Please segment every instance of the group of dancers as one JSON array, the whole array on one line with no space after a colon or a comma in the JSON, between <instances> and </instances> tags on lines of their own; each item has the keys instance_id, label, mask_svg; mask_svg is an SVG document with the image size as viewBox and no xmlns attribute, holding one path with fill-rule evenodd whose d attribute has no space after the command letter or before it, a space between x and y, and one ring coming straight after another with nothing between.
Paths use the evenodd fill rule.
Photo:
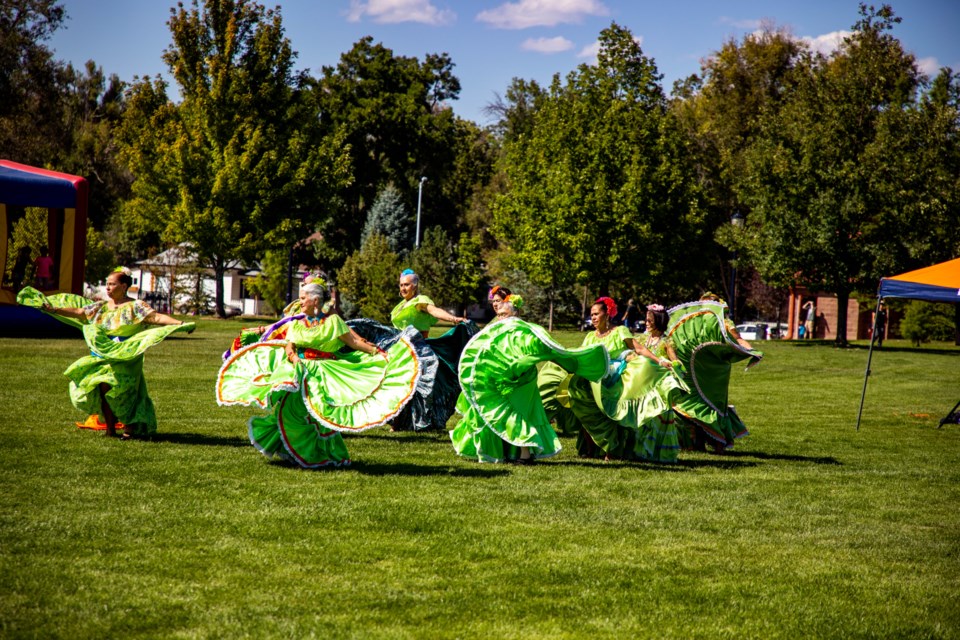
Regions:
<instances>
[{"instance_id":1,"label":"group of dancers","mask_svg":"<svg viewBox=\"0 0 960 640\"><path fill-rule=\"evenodd\" d=\"M481 330L473 321L449 314L420 292L419 276L408 268L399 277L400 301L392 311L390 327L368 319L344 320L330 309L328 286L321 276L307 275L297 297L276 323L244 329L226 352L216 378L215 396L218 404L260 407L268 412L248 420L248 435L254 447L267 457L278 458L309 469L347 466L352 462L343 435L386 425L395 430L443 430L455 410L461 417L449 434L455 453L476 461L527 464L556 455L562 449L557 433L574 435L579 456L672 463L683 449L725 449L748 431L727 398L731 366L740 360L755 364L763 355L737 335L723 301L713 294L666 311L662 306L648 305L646 332L639 336L612 321L618 312L614 300L602 296L590 308L594 328L577 349L560 346L542 326L522 320L523 298L504 287L493 287L490 298L497 317ZM143 352L176 331L194 331L194 325L160 313L126 293L132 282L129 271L119 268L107 277L107 300L91 301L72 294L45 295L27 286L17 300L82 329L90 353L67 368L72 404L91 416L84 426L101 426L108 435L126 439L149 436L157 430L156 416L143 375ZM429 330L439 319L455 325L440 337L429 338Z\"/></svg>"}]
</instances>

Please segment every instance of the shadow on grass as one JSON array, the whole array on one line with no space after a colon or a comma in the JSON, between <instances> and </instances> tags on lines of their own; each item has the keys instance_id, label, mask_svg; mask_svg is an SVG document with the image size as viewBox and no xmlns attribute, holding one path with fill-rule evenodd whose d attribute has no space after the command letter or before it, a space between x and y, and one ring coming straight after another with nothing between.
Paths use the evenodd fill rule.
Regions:
<instances>
[{"instance_id":1,"label":"shadow on grass","mask_svg":"<svg viewBox=\"0 0 960 640\"><path fill-rule=\"evenodd\" d=\"M366 462L356 459L349 468L361 474L375 476L439 476L489 478L506 476L510 474L510 470L501 468L481 467L430 466L405 463L388 463Z\"/></svg>"},{"instance_id":2,"label":"shadow on grass","mask_svg":"<svg viewBox=\"0 0 960 640\"><path fill-rule=\"evenodd\" d=\"M151 442L167 442L177 444L232 447L251 447L249 439L238 437L228 437L214 436L192 433L177 433L162 432L151 435L147 440Z\"/></svg>"},{"instance_id":3,"label":"shadow on grass","mask_svg":"<svg viewBox=\"0 0 960 640\"><path fill-rule=\"evenodd\" d=\"M758 451L726 451L721 457L750 458L755 458L763 460L778 460L802 462L810 462L815 464L832 465L840 466L842 463L834 457L828 456L821 456L821 457L790 454L770 453Z\"/></svg>"},{"instance_id":4,"label":"shadow on grass","mask_svg":"<svg viewBox=\"0 0 960 640\"><path fill-rule=\"evenodd\" d=\"M485 467L481 468L418 465L409 463L385 463L369 462L353 459L351 465L344 467L330 466L313 469L304 469L294 462L281 459L270 459L267 463L272 466L286 468L308 472L338 472L349 473L353 472L373 476L410 476L419 477L434 476L482 478L491 478L509 475L510 469Z\"/></svg>"},{"instance_id":5,"label":"shadow on grass","mask_svg":"<svg viewBox=\"0 0 960 640\"><path fill-rule=\"evenodd\" d=\"M352 438L380 440L402 442L424 442L439 441L449 442L449 437L446 433L432 432L427 432L413 433L409 432L393 433L366 433L352 434L348 432L343 432L343 436Z\"/></svg>"},{"instance_id":6,"label":"shadow on grass","mask_svg":"<svg viewBox=\"0 0 960 640\"><path fill-rule=\"evenodd\" d=\"M674 473L684 472L697 468L737 469L758 466L757 462L730 460L724 456L710 459L687 459L681 458L677 463L658 463L643 461L605 461L601 459L584 459L552 462L547 464L562 466L570 466L593 467L607 469L635 468L639 471L648 471Z\"/></svg>"}]
</instances>

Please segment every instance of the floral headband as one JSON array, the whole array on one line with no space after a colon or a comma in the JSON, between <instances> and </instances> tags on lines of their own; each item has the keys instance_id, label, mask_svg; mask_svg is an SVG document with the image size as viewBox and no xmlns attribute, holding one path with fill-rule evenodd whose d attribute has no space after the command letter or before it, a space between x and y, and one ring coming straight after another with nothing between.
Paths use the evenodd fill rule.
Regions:
<instances>
[{"instance_id":1,"label":"floral headband","mask_svg":"<svg viewBox=\"0 0 960 640\"><path fill-rule=\"evenodd\" d=\"M495 285L490 291L489 295L489 299L493 299L502 288L498 285Z\"/></svg>"},{"instance_id":2,"label":"floral headband","mask_svg":"<svg viewBox=\"0 0 960 640\"><path fill-rule=\"evenodd\" d=\"M307 273L304 277L303 281L301 286L311 285L312 284L317 285L321 287L326 287L326 281L323 277L318 274Z\"/></svg>"},{"instance_id":3,"label":"floral headband","mask_svg":"<svg viewBox=\"0 0 960 640\"><path fill-rule=\"evenodd\" d=\"M514 309L519 311L524 306L524 301L522 297L518 294L511 294L506 297L504 301L512 305Z\"/></svg>"},{"instance_id":4,"label":"floral headband","mask_svg":"<svg viewBox=\"0 0 960 640\"><path fill-rule=\"evenodd\" d=\"M603 304L609 316L616 316L617 312L617 306L614 300L609 297L604 296L597 299L594 304Z\"/></svg>"},{"instance_id":5,"label":"floral headband","mask_svg":"<svg viewBox=\"0 0 960 640\"><path fill-rule=\"evenodd\" d=\"M659 312L664 311L664 306L659 304L651 304L647 305L647 311Z\"/></svg>"}]
</instances>

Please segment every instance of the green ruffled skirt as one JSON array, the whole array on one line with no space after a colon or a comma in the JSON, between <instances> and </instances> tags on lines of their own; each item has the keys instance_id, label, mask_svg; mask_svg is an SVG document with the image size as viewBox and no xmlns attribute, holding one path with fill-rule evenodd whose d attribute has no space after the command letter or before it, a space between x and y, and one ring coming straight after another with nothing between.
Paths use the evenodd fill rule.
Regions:
<instances>
[{"instance_id":1,"label":"green ruffled skirt","mask_svg":"<svg viewBox=\"0 0 960 640\"><path fill-rule=\"evenodd\" d=\"M305 468L346 465L351 462L340 432L358 432L385 424L399 413L415 393L420 368L414 349L407 339L401 338L387 352L387 361L380 356L353 352L315 360L304 360L295 365L287 360L282 341L259 342L242 348L229 356L218 374L216 393L217 401L221 406L240 405L272 409L272 415L252 418L248 424L251 443L265 455L290 460Z\"/></svg>"},{"instance_id":2,"label":"green ruffled skirt","mask_svg":"<svg viewBox=\"0 0 960 640\"><path fill-rule=\"evenodd\" d=\"M544 410L537 385L537 363L552 361L566 371L575 372L588 379L599 380L606 372L608 361L605 349L601 345L569 350L559 345L540 327L516 318L509 318L489 325L472 338L463 351L460 363L459 376L462 392L456 407L462 417L450 434L454 449L459 455L484 462L499 462L518 458L520 447L529 447L534 458L546 458L557 454L562 448Z\"/></svg>"},{"instance_id":3,"label":"green ruffled skirt","mask_svg":"<svg viewBox=\"0 0 960 640\"><path fill-rule=\"evenodd\" d=\"M577 440L578 454L588 457L606 457L629 460L639 459L657 462L676 462L679 449L679 438L671 406L689 391L678 373L654 363L647 358L637 357L625 364L619 379L609 378L602 383L591 382L575 377L569 384L571 408L581 427Z\"/></svg>"},{"instance_id":4,"label":"green ruffled skirt","mask_svg":"<svg viewBox=\"0 0 960 640\"><path fill-rule=\"evenodd\" d=\"M744 349L727 332L723 319L725 305L701 301L678 306L671 310L670 325L668 333L678 357L685 367L687 384L693 391L676 402L674 408L681 421L679 432L681 446L686 449L702 449L706 443L718 449L732 446L736 439L748 434L747 428L729 401L729 383L733 364L746 361L749 369L764 357L761 351Z\"/></svg>"}]
</instances>

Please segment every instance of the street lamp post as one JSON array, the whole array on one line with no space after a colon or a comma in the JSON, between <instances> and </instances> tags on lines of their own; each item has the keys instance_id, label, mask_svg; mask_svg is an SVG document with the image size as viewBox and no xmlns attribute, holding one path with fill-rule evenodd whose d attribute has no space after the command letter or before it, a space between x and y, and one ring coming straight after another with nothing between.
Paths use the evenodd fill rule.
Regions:
<instances>
[{"instance_id":1,"label":"street lamp post","mask_svg":"<svg viewBox=\"0 0 960 640\"><path fill-rule=\"evenodd\" d=\"M420 241L420 223L421 215L422 193L423 185L427 178L422 176L419 183L418 196L417 215L416 222L416 226L415 247L418 249Z\"/></svg>"},{"instance_id":2,"label":"street lamp post","mask_svg":"<svg viewBox=\"0 0 960 640\"><path fill-rule=\"evenodd\" d=\"M737 256L737 252L734 248L731 266L730 305L729 307L731 319L736 321L737 279L737 270L736 266ZM745 219L743 215L736 209L730 219L730 223L735 229L739 229L743 227Z\"/></svg>"}]
</instances>

